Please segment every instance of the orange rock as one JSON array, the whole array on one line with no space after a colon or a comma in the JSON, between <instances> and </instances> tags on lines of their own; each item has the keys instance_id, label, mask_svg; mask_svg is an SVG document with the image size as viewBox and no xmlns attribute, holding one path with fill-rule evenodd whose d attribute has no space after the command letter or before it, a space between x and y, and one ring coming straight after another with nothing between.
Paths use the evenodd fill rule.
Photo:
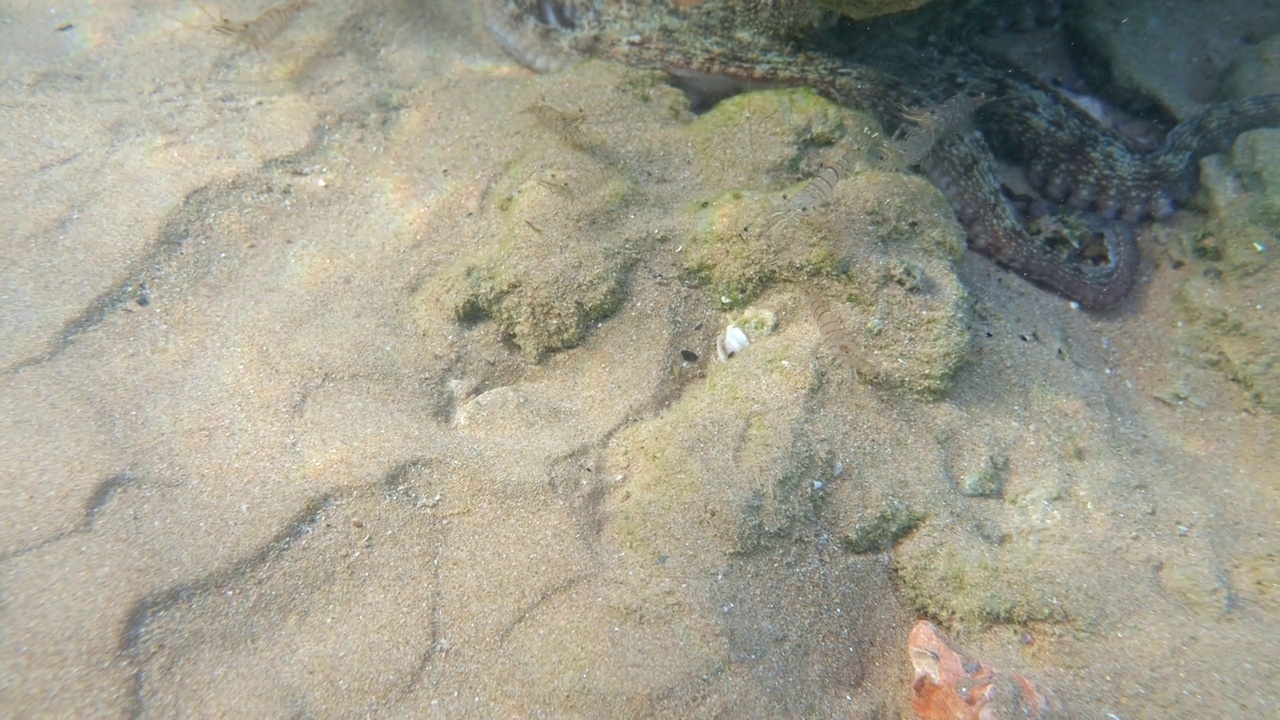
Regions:
<instances>
[{"instance_id":1,"label":"orange rock","mask_svg":"<svg viewBox=\"0 0 1280 720\"><path fill-rule=\"evenodd\" d=\"M1015 718L1048 719L1051 697L1041 693L1024 677L1015 673L1006 673L953 650L936 626L927 621L919 621L912 630L908 640L909 653L916 673L913 689L915 694L910 707L921 720L1009 720Z\"/></svg>"}]
</instances>

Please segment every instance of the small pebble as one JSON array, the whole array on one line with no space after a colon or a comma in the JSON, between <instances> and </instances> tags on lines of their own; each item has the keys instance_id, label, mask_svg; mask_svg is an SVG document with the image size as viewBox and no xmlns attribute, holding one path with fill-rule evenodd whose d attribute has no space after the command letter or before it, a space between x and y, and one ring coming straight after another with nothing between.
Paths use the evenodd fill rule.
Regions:
<instances>
[{"instance_id":1,"label":"small pebble","mask_svg":"<svg viewBox=\"0 0 1280 720\"><path fill-rule=\"evenodd\" d=\"M717 356L722 363L727 361L750 344L746 335L737 325L729 324L724 333L717 341Z\"/></svg>"}]
</instances>

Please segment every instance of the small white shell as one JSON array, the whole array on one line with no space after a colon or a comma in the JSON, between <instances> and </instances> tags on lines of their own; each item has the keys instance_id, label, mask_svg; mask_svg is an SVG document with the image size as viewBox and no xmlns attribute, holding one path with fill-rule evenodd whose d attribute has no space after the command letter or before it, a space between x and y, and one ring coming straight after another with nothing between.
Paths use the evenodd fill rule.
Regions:
<instances>
[{"instance_id":1,"label":"small white shell","mask_svg":"<svg viewBox=\"0 0 1280 720\"><path fill-rule=\"evenodd\" d=\"M720 362L727 362L728 359L748 346L750 342L744 332L737 325L729 324L723 335L717 339L717 355Z\"/></svg>"}]
</instances>

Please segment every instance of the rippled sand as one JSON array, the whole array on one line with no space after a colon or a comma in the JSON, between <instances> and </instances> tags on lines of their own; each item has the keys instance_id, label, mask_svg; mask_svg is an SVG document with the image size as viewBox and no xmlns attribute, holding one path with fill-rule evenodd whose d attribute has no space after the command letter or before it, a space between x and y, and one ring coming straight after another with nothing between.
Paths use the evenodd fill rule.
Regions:
<instances>
[{"instance_id":1,"label":"rippled sand","mask_svg":"<svg viewBox=\"0 0 1280 720\"><path fill-rule=\"evenodd\" d=\"M539 78L519 69L485 35L471 4L318 2L261 49L209 31L212 20L194 7L110 2L1 10L0 297L0 709L12 716L438 716L906 717L912 670L904 643L918 616L943 622L972 653L1054 690L1072 717L1262 717L1280 701L1270 668L1280 662L1275 445L1280 423L1193 351L1181 330L1180 288L1204 261L1176 256L1176 236L1194 233L1204 218L1185 214L1143 239L1147 267L1139 295L1111 317L1089 316L969 254L921 266L945 288L964 286L968 355L942 399L854 379L826 350L800 287L781 282L752 301L778 321L726 364L715 362L715 339L733 314L689 272L690 240L737 212L730 191L776 192L792 140L763 132L792 120L747 111L722 128L688 114L681 95L644 74L598 64ZM945 204L920 178L884 175L846 181L819 235L881 207L881 224L958 238ZM900 333L914 292L889 284L850 313L854 340L884 324ZM599 154L577 151L525 110L538 102L582 113ZM549 332L580 344L543 355L520 342ZM927 354L932 337L901 345L901 363ZM252 18L262 7L222 6L227 18Z\"/></svg>"}]
</instances>

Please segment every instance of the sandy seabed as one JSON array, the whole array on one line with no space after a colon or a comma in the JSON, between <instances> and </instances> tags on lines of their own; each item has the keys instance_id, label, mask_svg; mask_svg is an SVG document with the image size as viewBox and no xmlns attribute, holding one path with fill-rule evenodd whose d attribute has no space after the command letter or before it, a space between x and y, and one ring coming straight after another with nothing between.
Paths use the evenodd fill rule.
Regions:
<instances>
[{"instance_id":1,"label":"sandy seabed","mask_svg":"<svg viewBox=\"0 0 1280 720\"><path fill-rule=\"evenodd\" d=\"M636 72L597 63L539 78L513 64L485 34L473 4L317 2L262 48L208 31L213 21L194 6L108 0L52 5L11 2L0 9L0 369L0 713L7 716L906 717L912 671L904 642L918 616L945 623L965 649L1054 691L1067 717L1177 718L1266 717L1280 704L1279 421L1186 347L1177 298L1197 259L1169 262L1167 238L1203 221L1187 212L1145 237L1142 289L1115 314L1092 317L968 254L954 260L968 358L939 398L841 376L797 288L777 282L752 301L777 317L777 328L722 365L714 341L735 311L688 273L688 241L718 220L697 214L736 189L775 190L789 140L767 137L768 116L718 131L683 110L679 94ZM581 113L596 154L576 151L527 109L541 103ZM959 233L936 192L919 213L935 233ZM538 338L556 324L573 325L569 349L540 353ZM831 211L853 213L884 184L867 178ZM229 18L251 18L263 9L243 2L218 8ZM892 182L928 194L928 183L906 176ZM866 530L899 524L884 543Z\"/></svg>"}]
</instances>

